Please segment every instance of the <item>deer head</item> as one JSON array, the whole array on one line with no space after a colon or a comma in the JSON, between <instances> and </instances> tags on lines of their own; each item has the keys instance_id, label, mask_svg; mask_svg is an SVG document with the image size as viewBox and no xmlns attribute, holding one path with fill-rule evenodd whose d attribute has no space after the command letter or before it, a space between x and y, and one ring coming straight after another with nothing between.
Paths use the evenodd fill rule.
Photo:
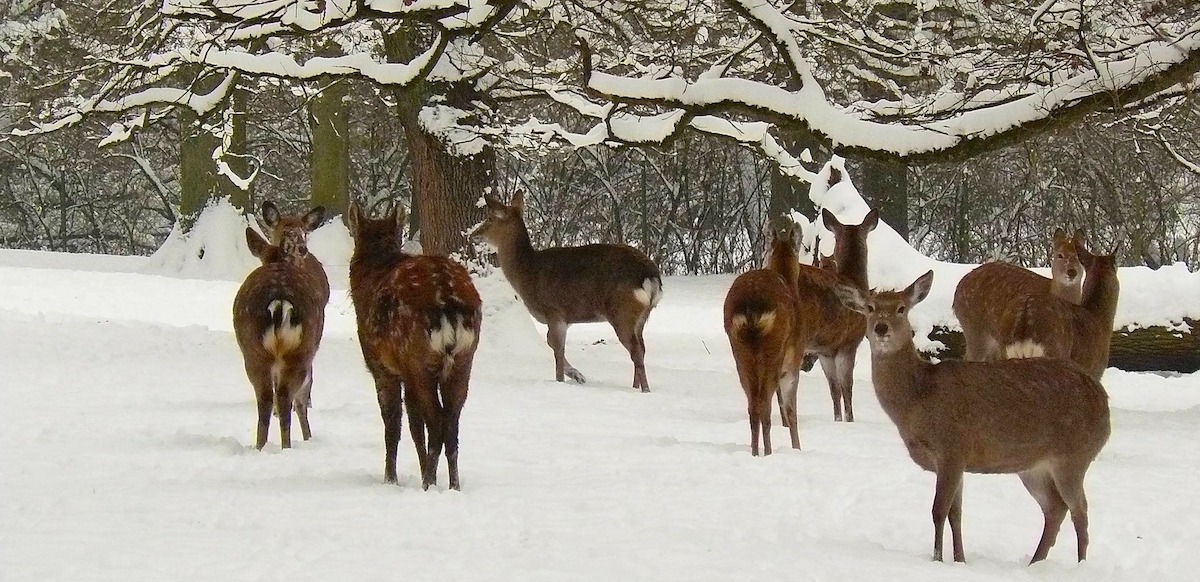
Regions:
<instances>
[{"instance_id":1,"label":"deer head","mask_svg":"<svg viewBox=\"0 0 1200 582\"><path fill-rule=\"evenodd\" d=\"M913 332L908 317L909 310L928 296L933 278L932 269L920 277L902 291L865 292L853 286L842 284L835 289L838 297L846 307L863 314L867 317L867 338L874 353L892 353L911 345Z\"/></svg>"},{"instance_id":2,"label":"deer head","mask_svg":"<svg viewBox=\"0 0 1200 582\"><path fill-rule=\"evenodd\" d=\"M1065 230L1061 228L1057 228L1053 236L1051 256L1051 266L1052 278L1061 285L1066 286L1077 285L1084 274L1084 266L1081 261L1081 250L1086 252L1084 245L1084 234L1082 229L1077 229L1072 236L1068 236Z\"/></svg>"},{"instance_id":3,"label":"deer head","mask_svg":"<svg viewBox=\"0 0 1200 582\"><path fill-rule=\"evenodd\" d=\"M507 205L489 195L484 196L487 212L486 218L470 235L472 239L486 242L494 246L498 246L511 238L515 233L524 228L523 214L524 202L524 191L518 190Z\"/></svg>"}]
</instances>

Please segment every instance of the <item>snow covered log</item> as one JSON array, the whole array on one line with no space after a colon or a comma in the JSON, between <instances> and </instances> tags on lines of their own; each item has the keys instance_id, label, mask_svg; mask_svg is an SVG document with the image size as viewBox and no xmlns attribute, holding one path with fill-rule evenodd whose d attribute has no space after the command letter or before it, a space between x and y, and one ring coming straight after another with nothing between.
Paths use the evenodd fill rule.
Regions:
<instances>
[{"instance_id":1,"label":"snow covered log","mask_svg":"<svg viewBox=\"0 0 1200 582\"><path fill-rule=\"evenodd\" d=\"M1127 327L1114 331L1112 336L1109 366L1128 371L1165 371L1185 373L1200 371L1200 334L1195 333L1197 321L1186 317L1183 325L1175 327L1153 326L1131 329ZM927 352L941 359L960 359L966 347L961 331L943 326L936 326L928 338L942 343L946 348Z\"/></svg>"}]
</instances>

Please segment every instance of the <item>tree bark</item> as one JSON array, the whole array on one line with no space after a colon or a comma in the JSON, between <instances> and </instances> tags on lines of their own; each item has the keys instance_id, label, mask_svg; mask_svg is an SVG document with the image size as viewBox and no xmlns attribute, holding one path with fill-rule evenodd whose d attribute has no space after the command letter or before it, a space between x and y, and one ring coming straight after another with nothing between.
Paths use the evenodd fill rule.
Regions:
<instances>
[{"instance_id":1,"label":"tree bark","mask_svg":"<svg viewBox=\"0 0 1200 582\"><path fill-rule=\"evenodd\" d=\"M251 192L240 188L225 176L218 174L216 162L212 157L214 150L221 146L221 139L202 127L205 122L220 122L201 118L190 109L181 108L178 117L181 134L180 155L180 195L179 222L184 232L189 231L200 212L212 201L227 197L234 206L244 210L249 206ZM234 90L231 100L222 111L227 110L232 117L231 153L242 154L246 152L245 113L249 95L248 91L239 88ZM229 156L225 160L232 170L242 176L247 176L249 165L245 157ZM196 83L199 91L210 91L221 79L221 74L212 74Z\"/></svg>"},{"instance_id":2,"label":"tree bark","mask_svg":"<svg viewBox=\"0 0 1200 582\"><path fill-rule=\"evenodd\" d=\"M475 204L484 193L495 191L496 153L489 143L480 151L469 156L455 151L421 124L419 115L434 94L445 97L443 104L468 111L474 109L472 103L482 99L471 80L435 83L424 80L393 92L397 101L397 110L411 156L413 183L412 213L417 222L423 253L431 255L446 255L456 252L473 257L473 249L466 237L467 231L483 219L483 209ZM402 23L385 35L385 48L389 62L408 62L416 54L418 41L426 33L411 23Z\"/></svg>"},{"instance_id":3,"label":"tree bark","mask_svg":"<svg viewBox=\"0 0 1200 582\"><path fill-rule=\"evenodd\" d=\"M1197 321L1184 318L1189 331L1173 331L1161 326L1154 326L1130 331L1126 329L1114 331L1111 340L1109 366L1128 371L1167 371L1185 373L1200 371L1200 336L1197 332ZM965 344L961 332L937 325L930 335L930 339L942 342L947 348L931 354L941 359L960 359L965 351Z\"/></svg>"},{"instance_id":4,"label":"tree bark","mask_svg":"<svg viewBox=\"0 0 1200 582\"><path fill-rule=\"evenodd\" d=\"M874 208L878 209L881 219L890 226L906 240L909 240L908 213L908 191L907 166L902 162L868 159L862 160L863 183L862 192Z\"/></svg>"},{"instance_id":5,"label":"tree bark","mask_svg":"<svg viewBox=\"0 0 1200 582\"><path fill-rule=\"evenodd\" d=\"M318 94L309 102L308 119L312 138L310 167L311 175L311 206L325 206L328 217L344 214L348 204L350 184L350 161L349 128L344 99L347 93L347 81L324 77L319 80L322 87Z\"/></svg>"}]
</instances>

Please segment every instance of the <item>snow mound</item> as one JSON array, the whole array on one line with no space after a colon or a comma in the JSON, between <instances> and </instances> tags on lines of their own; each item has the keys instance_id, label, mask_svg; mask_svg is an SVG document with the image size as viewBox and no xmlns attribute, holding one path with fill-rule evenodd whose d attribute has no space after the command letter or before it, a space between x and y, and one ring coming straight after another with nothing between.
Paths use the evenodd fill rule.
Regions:
<instances>
[{"instance_id":1,"label":"snow mound","mask_svg":"<svg viewBox=\"0 0 1200 582\"><path fill-rule=\"evenodd\" d=\"M195 279L216 280L241 280L261 263L251 253L245 241L244 229L251 224L240 210L233 206L226 197L208 204L197 218L191 229L185 234L177 223L166 241L150 258L143 272L149 274Z\"/></svg>"},{"instance_id":2,"label":"snow mound","mask_svg":"<svg viewBox=\"0 0 1200 582\"><path fill-rule=\"evenodd\" d=\"M348 289L348 268L354 245L353 238L340 215L310 233L308 239L308 250L321 261L327 274L332 288Z\"/></svg>"}]
</instances>

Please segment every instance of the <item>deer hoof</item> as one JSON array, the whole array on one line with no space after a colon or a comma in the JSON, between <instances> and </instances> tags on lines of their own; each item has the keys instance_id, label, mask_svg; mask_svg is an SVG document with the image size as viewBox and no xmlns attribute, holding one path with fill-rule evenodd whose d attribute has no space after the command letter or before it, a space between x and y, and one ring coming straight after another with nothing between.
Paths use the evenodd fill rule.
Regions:
<instances>
[{"instance_id":1,"label":"deer hoof","mask_svg":"<svg viewBox=\"0 0 1200 582\"><path fill-rule=\"evenodd\" d=\"M586 380L583 374L576 369L572 367L564 369L564 374L572 380L580 384L586 383Z\"/></svg>"}]
</instances>

